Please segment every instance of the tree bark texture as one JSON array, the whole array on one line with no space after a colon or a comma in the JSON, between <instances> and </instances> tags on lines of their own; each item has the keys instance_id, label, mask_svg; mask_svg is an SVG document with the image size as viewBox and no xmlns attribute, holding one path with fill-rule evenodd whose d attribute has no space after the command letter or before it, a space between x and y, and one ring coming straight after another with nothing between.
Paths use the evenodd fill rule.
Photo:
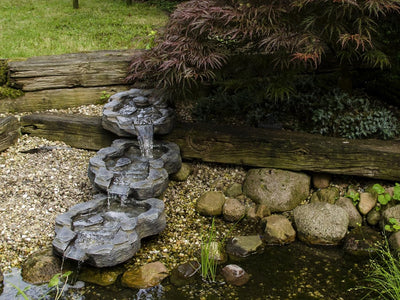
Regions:
<instances>
[{"instance_id":1,"label":"tree bark texture","mask_svg":"<svg viewBox=\"0 0 400 300\"><path fill-rule=\"evenodd\" d=\"M400 141L364 140L352 140L279 130L221 126L209 124L185 123L178 123L170 134L157 138L176 143L180 146L182 158L188 160L196 159L207 162L282 169L297 171L306 171L359 176L396 181L400 181ZM35 114L21 118L22 132L55 140L61 140L74 147L96 150L109 145L116 136L102 129L100 117L74 116L76 117Z\"/></svg>"},{"instance_id":2,"label":"tree bark texture","mask_svg":"<svg viewBox=\"0 0 400 300\"><path fill-rule=\"evenodd\" d=\"M11 116L3 118L0 118L0 151L4 151L5 150L16 142L19 136L20 123L19 122L16 117Z\"/></svg>"}]
</instances>

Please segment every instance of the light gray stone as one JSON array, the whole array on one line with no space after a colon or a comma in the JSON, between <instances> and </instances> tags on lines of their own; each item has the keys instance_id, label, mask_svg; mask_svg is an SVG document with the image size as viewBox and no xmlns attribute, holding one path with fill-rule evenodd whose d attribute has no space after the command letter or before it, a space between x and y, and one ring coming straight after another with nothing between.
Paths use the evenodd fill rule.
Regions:
<instances>
[{"instance_id":1,"label":"light gray stone","mask_svg":"<svg viewBox=\"0 0 400 300\"><path fill-rule=\"evenodd\" d=\"M321 202L317 203L313 203L299 206L294 210L294 219L296 226L299 239L309 244L328 245L337 245L346 235L349 222L349 217L346 211L341 207L327 203Z\"/></svg>"},{"instance_id":2,"label":"light gray stone","mask_svg":"<svg viewBox=\"0 0 400 300\"><path fill-rule=\"evenodd\" d=\"M201 214L208 216L217 216L222 214L223 204L224 206L225 201L225 197L223 193L222 192L214 191L208 191L199 197L196 204L196 210Z\"/></svg>"},{"instance_id":3,"label":"light gray stone","mask_svg":"<svg viewBox=\"0 0 400 300\"><path fill-rule=\"evenodd\" d=\"M365 193L360 193L360 200L358 206L358 208L361 214L366 215L374 208L377 203L377 198L374 194L367 192L363 192Z\"/></svg>"},{"instance_id":4,"label":"light gray stone","mask_svg":"<svg viewBox=\"0 0 400 300\"><path fill-rule=\"evenodd\" d=\"M308 197L310 185L310 178L307 174L274 169L265 169L252 169L248 171L243 186L243 190L244 194L257 203L266 205L273 212L280 212L292 210Z\"/></svg>"},{"instance_id":5,"label":"light gray stone","mask_svg":"<svg viewBox=\"0 0 400 300\"><path fill-rule=\"evenodd\" d=\"M355 206L354 205L351 199L345 197L341 197L335 204L345 209L349 216L349 227L356 227L361 225L362 223L362 217Z\"/></svg>"},{"instance_id":6,"label":"light gray stone","mask_svg":"<svg viewBox=\"0 0 400 300\"><path fill-rule=\"evenodd\" d=\"M238 199L232 198L227 198L223 206L223 216L225 220L230 222L234 222L238 221L245 216L246 212L246 208L244 204L239 201Z\"/></svg>"}]
</instances>

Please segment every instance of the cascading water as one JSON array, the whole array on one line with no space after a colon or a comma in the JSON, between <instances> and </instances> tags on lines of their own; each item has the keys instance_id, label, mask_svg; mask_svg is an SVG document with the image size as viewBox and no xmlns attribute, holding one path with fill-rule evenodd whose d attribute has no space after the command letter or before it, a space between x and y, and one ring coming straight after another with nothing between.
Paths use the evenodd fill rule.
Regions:
<instances>
[{"instance_id":1,"label":"cascading water","mask_svg":"<svg viewBox=\"0 0 400 300\"><path fill-rule=\"evenodd\" d=\"M165 228L166 224L163 201L155 198L161 195L168 185L168 175L176 172L180 169L181 163L179 148L176 144L165 142L154 142L154 133L165 134L171 130L173 115L164 100L151 97L151 90L142 90L135 89L116 94L110 98L103 111L103 127L121 136L137 136L137 141L129 139L116 139L110 147L99 150L95 156L90 159L88 171L88 176L96 188L108 194L97 194L93 200L76 205L67 212L58 216L56 220L56 236L53 242L53 246L56 252L70 259L86 262L96 267L109 267L123 262L131 258L140 249L140 240L146 236L158 234Z\"/></svg>"}]
</instances>

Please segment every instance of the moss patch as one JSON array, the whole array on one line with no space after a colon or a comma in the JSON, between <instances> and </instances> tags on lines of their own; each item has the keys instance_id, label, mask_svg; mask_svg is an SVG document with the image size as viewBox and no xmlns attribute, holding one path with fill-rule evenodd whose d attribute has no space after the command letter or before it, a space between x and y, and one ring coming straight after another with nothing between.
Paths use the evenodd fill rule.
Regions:
<instances>
[{"instance_id":1,"label":"moss patch","mask_svg":"<svg viewBox=\"0 0 400 300\"><path fill-rule=\"evenodd\" d=\"M6 86L0 86L0 99L10 98L13 99L17 98L23 95L24 94L23 91L16 89L11 88Z\"/></svg>"}]
</instances>

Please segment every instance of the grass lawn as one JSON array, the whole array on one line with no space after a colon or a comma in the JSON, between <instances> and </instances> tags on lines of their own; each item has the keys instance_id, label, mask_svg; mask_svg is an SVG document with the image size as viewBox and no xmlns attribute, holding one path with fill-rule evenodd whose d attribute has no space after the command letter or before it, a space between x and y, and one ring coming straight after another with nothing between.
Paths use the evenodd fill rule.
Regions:
<instances>
[{"instance_id":1,"label":"grass lawn","mask_svg":"<svg viewBox=\"0 0 400 300\"><path fill-rule=\"evenodd\" d=\"M165 24L168 18L167 14L159 8L144 2L134 2L132 6L127 6L124 0L79 0L80 9L72 9L72 0L0 0L0 58L23 58L35 56L69 53L94 50L140 48L144 48L151 38L150 32Z\"/></svg>"}]
</instances>

